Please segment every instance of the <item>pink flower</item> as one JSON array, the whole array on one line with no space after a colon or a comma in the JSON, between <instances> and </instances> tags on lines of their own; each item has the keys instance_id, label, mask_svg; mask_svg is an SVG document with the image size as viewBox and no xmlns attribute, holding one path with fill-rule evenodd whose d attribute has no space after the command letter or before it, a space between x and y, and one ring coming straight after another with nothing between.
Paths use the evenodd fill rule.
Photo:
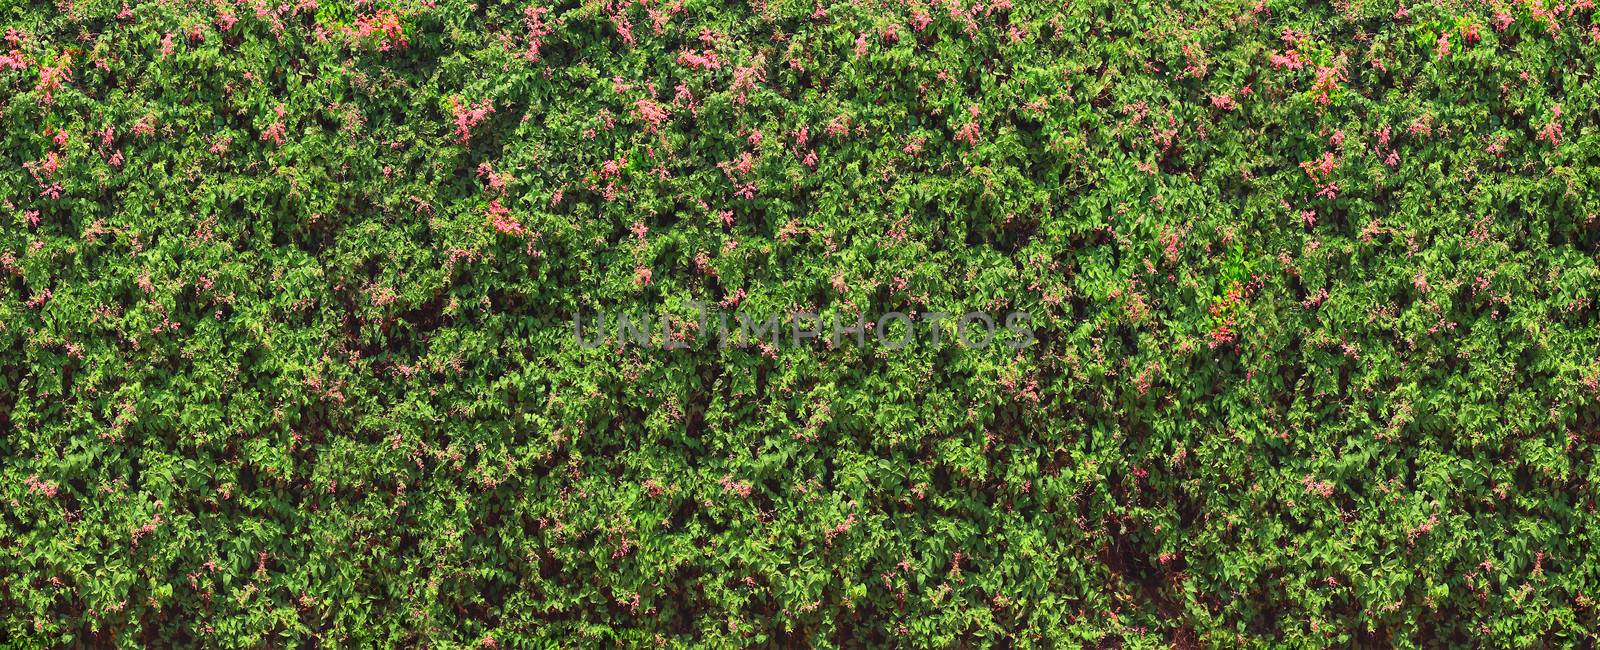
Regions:
<instances>
[{"instance_id":1,"label":"pink flower","mask_svg":"<svg viewBox=\"0 0 1600 650\"><path fill-rule=\"evenodd\" d=\"M1562 107L1558 104L1553 107L1551 113L1551 120L1541 129L1536 137L1536 140L1547 142L1554 147L1559 144L1562 132L1562 128L1558 120L1562 113Z\"/></svg>"},{"instance_id":2,"label":"pink flower","mask_svg":"<svg viewBox=\"0 0 1600 650\"><path fill-rule=\"evenodd\" d=\"M53 92L61 87L63 83L71 81L71 57L63 57L55 67L42 65L39 69L39 80L35 88L44 94L43 101L46 105L53 103Z\"/></svg>"},{"instance_id":3,"label":"pink flower","mask_svg":"<svg viewBox=\"0 0 1600 650\"><path fill-rule=\"evenodd\" d=\"M46 157L33 163L36 173L43 172L43 176L47 178L53 176L55 172L59 169L59 155L54 150L46 153Z\"/></svg>"},{"instance_id":4,"label":"pink flower","mask_svg":"<svg viewBox=\"0 0 1600 650\"><path fill-rule=\"evenodd\" d=\"M632 31L632 23L630 18L624 13L629 5L624 3L606 3L610 17L615 28L625 44L631 46L636 44L636 39Z\"/></svg>"},{"instance_id":5,"label":"pink flower","mask_svg":"<svg viewBox=\"0 0 1600 650\"><path fill-rule=\"evenodd\" d=\"M641 98L635 102L636 113L641 120L646 123L648 131L654 132L670 118L670 113L659 104L647 98Z\"/></svg>"},{"instance_id":6,"label":"pink flower","mask_svg":"<svg viewBox=\"0 0 1600 650\"><path fill-rule=\"evenodd\" d=\"M848 135L849 131L849 124L850 118L846 115L842 114L831 120L825 131L826 134L833 137L843 137Z\"/></svg>"},{"instance_id":7,"label":"pink flower","mask_svg":"<svg viewBox=\"0 0 1600 650\"><path fill-rule=\"evenodd\" d=\"M158 525L163 522L160 514L156 514L150 522L133 531L131 535L133 546L137 547L141 538L154 532Z\"/></svg>"},{"instance_id":8,"label":"pink flower","mask_svg":"<svg viewBox=\"0 0 1600 650\"><path fill-rule=\"evenodd\" d=\"M748 66L734 67L731 90L736 93L735 103L741 105L748 102L747 93L754 89L756 83L765 81L764 62L759 60L755 63Z\"/></svg>"},{"instance_id":9,"label":"pink flower","mask_svg":"<svg viewBox=\"0 0 1600 650\"><path fill-rule=\"evenodd\" d=\"M1315 479L1312 475L1306 475L1301 482L1307 492L1320 495L1326 498L1331 497L1334 491L1334 487L1332 483Z\"/></svg>"},{"instance_id":10,"label":"pink flower","mask_svg":"<svg viewBox=\"0 0 1600 650\"><path fill-rule=\"evenodd\" d=\"M1417 117L1407 128L1408 134L1425 138L1431 136L1432 129L1430 123L1430 117L1426 115Z\"/></svg>"},{"instance_id":11,"label":"pink flower","mask_svg":"<svg viewBox=\"0 0 1600 650\"><path fill-rule=\"evenodd\" d=\"M492 100L485 99L471 105L456 103L453 107L458 141L463 144L467 143L471 136L471 129L476 126L494 112Z\"/></svg>"},{"instance_id":12,"label":"pink flower","mask_svg":"<svg viewBox=\"0 0 1600 650\"><path fill-rule=\"evenodd\" d=\"M754 158L750 152L742 152L739 157L729 163L728 168L739 176L746 176L753 172Z\"/></svg>"},{"instance_id":13,"label":"pink flower","mask_svg":"<svg viewBox=\"0 0 1600 650\"><path fill-rule=\"evenodd\" d=\"M739 482L732 480L731 475L726 475L718 481L724 491L735 493L744 498L748 498L752 491L752 485L746 482Z\"/></svg>"},{"instance_id":14,"label":"pink flower","mask_svg":"<svg viewBox=\"0 0 1600 650\"><path fill-rule=\"evenodd\" d=\"M487 186L492 190L498 193L504 193L507 185L507 177L494 171L488 162L484 162L479 165L478 174L481 178L485 178ZM386 168L386 177L387 175L387 166Z\"/></svg>"},{"instance_id":15,"label":"pink flower","mask_svg":"<svg viewBox=\"0 0 1600 650\"><path fill-rule=\"evenodd\" d=\"M1316 71L1316 80L1312 89L1317 92L1315 100L1317 104L1325 106L1331 104L1331 92L1338 89L1340 82L1347 80L1347 76L1341 65L1328 67L1319 66Z\"/></svg>"},{"instance_id":16,"label":"pink flower","mask_svg":"<svg viewBox=\"0 0 1600 650\"><path fill-rule=\"evenodd\" d=\"M154 135L156 119L154 115L146 115L135 122L132 131L136 136L145 137L150 137Z\"/></svg>"},{"instance_id":17,"label":"pink flower","mask_svg":"<svg viewBox=\"0 0 1600 650\"><path fill-rule=\"evenodd\" d=\"M1181 48L1186 60L1185 74L1192 77L1198 78L1206 76L1209 70L1209 65L1206 59L1206 52L1201 48L1192 44L1184 44Z\"/></svg>"},{"instance_id":18,"label":"pink flower","mask_svg":"<svg viewBox=\"0 0 1600 650\"><path fill-rule=\"evenodd\" d=\"M379 42L378 49L381 53L388 51L394 46L406 47L408 42L401 24L401 15L389 10L380 10L373 14L357 17L354 26L345 30L352 38L361 41L375 38Z\"/></svg>"},{"instance_id":19,"label":"pink flower","mask_svg":"<svg viewBox=\"0 0 1600 650\"><path fill-rule=\"evenodd\" d=\"M6 69L15 70L25 70L28 66L28 61L25 55L19 49L12 49L9 54L0 54L0 70Z\"/></svg>"},{"instance_id":20,"label":"pink flower","mask_svg":"<svg viewBox=\"0 0 1600 650\"><path fill-rule=\"evenodd\" d=\"M549 12L548 8L535 6L528 6L524 11L524 19L528 30L529 44L523 56L530 62L535 62L539 60L544 37L548 36L552 31L544 21L544 16Z\"/></svg>"},{"instance_id":21,"label":"pink flower","mask_svg":"<svg viewBox=\"0 0 1600 650\"><path fill-rule=\"evenodd\" d=\"M959 129L954 137L957 142L963 142L972 145L976 145L979 138L979 126L975 120L968 123Z\"/></svg>"},{"instance_id":22,"label":"pink flower","mask_svg":"<svg viewBox=\"0 0 1600 650\"><path fill-rule=\"evenodd\" d=\"M504 207L496 199L491 201L487 211L490 223L498 233L513 235L522 235L525 231L524 227L511 216L510 210Z\"/></svg>"},{"instance_id":23,"label":"pink flower","mask_svg":"<svg viewBox=\"0 0 1600 650\"><path fill-rule=\"evenodd\" d=\"M286 109L280 106L275 109L278 119L265 130L260 136L260 141L268 141L280 146L283 144L286 131L286 127L283 119L286 113Z\"/></svg>"},{"instance_id":24,"label":"pink flower","mask_svg":"<svg viewBox=\"0 0 1600 650\"><path fill-rule=\"evenodd\" d=\"M28 489L29 494L39 493L51 498L55 497L59 489L52 483L39 480L36 474L25 479L24 482Z\"/></svg>"},{"instance_id":25,"label":"pink flower","mask_svg":"<svg viewBox=\"0 0 1600 650\"><path fill-rule=\"evenodd\" d=\"M1336 162L1332 152L1325 152L1315 168L1326 178L1336 168Z\"/></svg>"},{"instance_id":26,"label":"pink flower","mask_svg":"<svg viewBox=\"0 0 1600 650\"><path fill-rule=\"evenodd\" d=\"M1436 42L1435 50L1438 57L1442 59L1450 53L1451 49L1451 45L1448 33L1441 33Z\"/></svg>"},{"instance_id":27,"label":"pink flower","mask_svg":"<svg viewBox=\"0 0 1600 650\"><path fill-rule=\"evenodd\" d=\"M1296 49L1291 49L1284 54L1275 54L1269 57L1270 64L1276 69L1300 70L1306 65L1306 60L1302 57Z\"/></svg>"},{"instance_id":28,"label":"pink flower","mask_svg":"<svg viewBox=\"0 0 1600 650\"><path fill-rule=\"evenodd\" d=\"M706 50L701 53L697 53L693 51L686 51L679 54L677 60L679 64L693 69L710 70L719 69L722 65L714 51Z\"/></svg>"},{"instance_id":29,"label":"pink flower","mask_svg":"<svg viewBox=\"0 0 1600 650\"><path fill-rule=\"evenodd\" d=\"M284 137L286 129L285 125L281 122L275 122L266 129L260 136L260 140L265 141L269 141L277 145L282 145L284 141Z\"/></svg>"},{"instance_id":30,"label":"pink flower","mask_svg":"<svg viewBox=\"0 0 1600 650\"><path fill-rule=\"evenodd\" d=\"M825 541L830 547L834 538L848 531L856 521L856 515L851 512L844 521L825 532ZM744 496L748 496L748 491L747 489Z\"/></svg>"}]
</instances>

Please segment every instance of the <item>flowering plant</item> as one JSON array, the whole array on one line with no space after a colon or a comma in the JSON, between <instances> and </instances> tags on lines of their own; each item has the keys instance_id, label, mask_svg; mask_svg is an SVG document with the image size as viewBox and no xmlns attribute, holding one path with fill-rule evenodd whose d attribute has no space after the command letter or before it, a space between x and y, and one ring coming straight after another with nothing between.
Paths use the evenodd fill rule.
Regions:
<instances>
[{"instance_id":1,"label":"flowering plant","mask_svg":"<svg viewBox=\"0 0 1600 650\"><path fill-rule=\"evenodd\" d=\"M20 647L1020 646L1591 646L1600 640L1600 463L1600 239L1596 124L1600 27L1592 1L1038 0L289 0L21 0L0 10L0 639ZM917 345L779 344L757 336L718 346L697 317L707 305L753 315L798 313ZM1029 314L1027 346L924 340L924 314ZM588 344L571 333L576 315L651 314L675 345Z\"/></svg>"}]
</instances>

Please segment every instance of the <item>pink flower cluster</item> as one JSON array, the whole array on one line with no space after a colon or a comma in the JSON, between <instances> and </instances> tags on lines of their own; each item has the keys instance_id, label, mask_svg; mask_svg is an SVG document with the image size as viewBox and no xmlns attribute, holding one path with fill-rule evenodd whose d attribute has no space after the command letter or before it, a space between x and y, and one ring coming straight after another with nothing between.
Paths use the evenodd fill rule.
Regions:
<instances>
[{"instance_id":1,"label":"pink flower cluster","mask_svg":"<svg viewBox=\"0 0 1600 650\"><path fill-rule=\"evenodd\" d=\"M284 142L285 138L286 128L284 118L286 111L285 107L279 106L274 109L278 119L260 134L260 140L266 142L271 142L275 145L281 146Z\"/></svg>"},{"instance_id":2,"label":"pink flower cluster","mask_svg":"<svg viewBox=\"0 0 1600 650\"><path fill-rule=\"evenodd\" d=\"M1553 146L1559 145L1560 140L1562 133L1562 127L1558 120L1562 114L1562 107L1558 104L1553 107L1551 111L1551 119L1539 132L1536 137L1536 140L1546 142Z\"/></svg>"},{"instance_id":3,"label":"pink flower cluster","mask_svg":"<svg viewBox=\"0 0 1600 650\"><path fill-rule=\"evenodd\" d=\"M401 23L401 15L386 9L371 14L358 17L353 26L346 28L346 33L355 41L377 40L379 52L386 52L396 46L403 48L409 45Z\"/></svg>"},{"instance_id":4,"label":"pink flower cluster","mask_svg":"<svg viewBox=\"0 0 1600 650\"><path fill-rule=\"evenodd\" d=\"M980 109L976 106L971 106L968 111L973 119L960 128L953 138L958 142L962 142L971 145L976 145L979 139L979 126L976 119L980 113Z\"/></svg>"},{"instance_id":5,"label":"pink flower cluster","mask_svg":"<svg viewBox=\"0 0 1600 650\"><path fill-rule=\"evenodd\" d=\"M641 98L635 102L635 109L638 116L646 125L648 131L654 133L670 118L670 113L660 104L648 98Z\"/></svg>"},{"instance_id":6,"label":"pink flower cluster","mask_svg":"<svg viewBox=\"0 0 1600 650\"><path fill-rule=\"evenodd\" d=\"M523 235L527 230L512 216L510 210L501 205L498 199L493 199L490 203L487 210L489 222L499 233L517 236Z\"/></svg>"},{"instance_id":7,"label":"pink flower cluster","mask_svg":"<svg viewBox=\"0 0 1600 650\"><path fill-rule=\"evenodd\" d=\"M1349 80L1342 64L1337 63L1332 66L1318 66L1316 73L1316 80L1312 89L1316 92L1316 103L1323 106L1329 105L1331 101L1331 93L1339 88L1340 83Z\"/></svg>"},{"instance_id":8,"label":"pink flower cluster","mask_svg":"<svg viewBox=\"0 0 1600 650\"><path fill-rule=\"evenodd\" d=\"M720 486L727 492L735 493L744 498L748 498L752 491L752 487L750 483L746 482L734 481L730 475L725 475L719 482Z\"/></svg>"},{"instance_id":9,"label":"pink flower cluster","mask_svg":"<svg viewBox=\"0 0 1600 650\"><path fill-rule=\"evenodd\" d=\"M537 62L540 58L540 51L544 42L544 38L551 34L552 30L549 24L545 22L545 15L549 12L548 8L536 6L530 6L523 10L524 19L528 32L528 45L523 55L528 62Z\"/></svg>"},{"instance_id":10,"label":"pink flower cluster","mask_svg":"<svg viewBox=\"0 0 1600 650\"><path fill-rule=\"evenodd\" d=\"M28 60L20 49L20 45L23 35L14 28L7 28L5 39L10 48L10 53L0 54L0 70L22 70L27 68Z\"/></svg>"},{"instance_id":11,"label":"pink flower cluster","mask_svg":"<svg viewBox=\"0 0 1600 650\"><path fill-rule=\"evenodd\" d=\"M479 124L494 112L492 100L484 99L473 104L455 103L452 108L454 115L458 141L463 144L469 142L471 135L471 129Z\"/></svg>"}]
</instances>

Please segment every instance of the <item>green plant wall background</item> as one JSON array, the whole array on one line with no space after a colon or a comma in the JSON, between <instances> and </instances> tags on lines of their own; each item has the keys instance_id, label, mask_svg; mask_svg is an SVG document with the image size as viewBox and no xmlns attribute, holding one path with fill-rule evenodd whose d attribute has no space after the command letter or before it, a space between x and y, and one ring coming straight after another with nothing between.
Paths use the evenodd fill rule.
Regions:
<instances>
[{"instance_id":1,"label":"green plant wall background","mask_svg":"<svg viewBox=\"0 0 1600 650\"><path fill-rule=\"evenodd\" d=\"M0 639L17 648L69 645L249 647L970 646L1058 647L1589 646L1600 632L1600 518L1595 515L1600 410L1599 225L1600 24L1592 2L1070 0L423 2L0 0L0 589ZM572 315L620 309L689 315L695 302L761 314L807 309L833 319L902 311L1033 313L1034 346L797 346L579 347Z\"/></svg>"}]
</instances>

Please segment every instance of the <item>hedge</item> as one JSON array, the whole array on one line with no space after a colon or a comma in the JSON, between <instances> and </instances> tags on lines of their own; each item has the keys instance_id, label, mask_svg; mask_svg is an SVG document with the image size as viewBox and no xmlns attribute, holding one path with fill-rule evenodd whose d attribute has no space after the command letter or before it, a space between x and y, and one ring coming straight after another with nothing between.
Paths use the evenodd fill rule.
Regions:
<instances>
[{"instance_id":1,"label":"hedge","mask_svg":"<svg viewBox=\"0 0 1600 650\"><path fill-rule=\"evenodd\" d=\"M1600 641L1600 315L1599 19L1592 1L1020 0L396 0L10 0L0 4L0 623L0 643L18 647L1440 647L1590 647ZM708 309L761 317L809 312L832 324L904 314L912 344L720 341L695 320ZM976 346L926 336L932 313L1029 314L1032 344ZM626 311L680 324L644 344L583 345L573 319Z\"/></svg>"}]
</instances>

